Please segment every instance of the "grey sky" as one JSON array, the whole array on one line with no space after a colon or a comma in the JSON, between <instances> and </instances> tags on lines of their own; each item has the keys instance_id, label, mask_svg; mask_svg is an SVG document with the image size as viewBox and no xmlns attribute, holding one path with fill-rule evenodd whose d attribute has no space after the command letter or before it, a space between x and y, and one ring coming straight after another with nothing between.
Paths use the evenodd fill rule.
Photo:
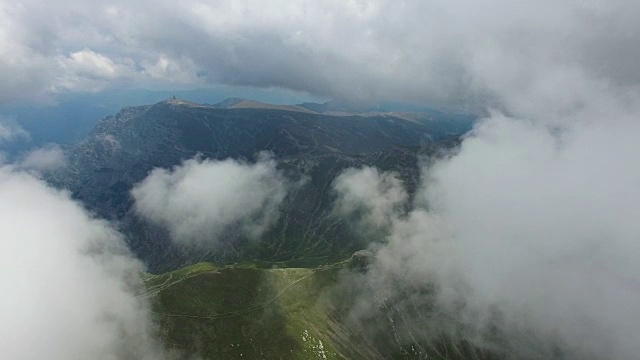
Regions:
<instances>
[{"instance_id":1,"label":"grey sky","mask_svg":"<svg viewBox=\"0 0 640 360\"><path fill-rule=\"evenodd\" d=\"M0 88L0 103L18 99L42 100L63 91L91 91L109 87L196 87L216 83L288 88L318 95L357 99L489 103L510 111L527 110L527 99L533 96L562 111L579 105L562 96L566 91L579 91L587 80L623 89L637 85L640 78L634 59L638 59L640 5L633 0L591 1L526 1L482 0L470 2L459 0L395 1L272 1L266 2L232 1L97 1L89 3L67 0L53 3L35 0L18 2L2 1L0 7L0 73L4 80Z\"/></svg>"}]
</instances>

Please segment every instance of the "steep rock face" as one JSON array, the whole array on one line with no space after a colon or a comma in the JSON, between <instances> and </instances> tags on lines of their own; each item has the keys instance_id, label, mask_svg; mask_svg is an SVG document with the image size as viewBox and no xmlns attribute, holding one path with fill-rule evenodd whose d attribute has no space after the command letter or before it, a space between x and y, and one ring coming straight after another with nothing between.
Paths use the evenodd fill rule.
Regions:
<instances>
[{"instance_id":1,"label":"steep rock face","mask_svg":"<svg viewBox=\"0 0 640 360\"><path fill-rule=\"evenodd\" d=\"M149 106L126 108L113 117L107 117L97 125L86 140L68 151L68 167L48 177L54 185L69 189L75 197L100 216L119 222L133 250L155 271L167 270L200 260L231 261L250 259L297 262L324 261L331 258L341 258L362 247L367 239L357 239L343 220L331 215L331 182L346 167L370 165L398 172L412 191L417 183L418 157L455 144L459 136L471 127L471 119L454 119L446 116L408 119L385 114L362 116L334 116L269 108L219 108L177 100L168 100ZM230 157L253 160L259 151L270 151L275 155L281 169L294 178L305 176L310 180L286 197L279 222L256 244L231 234L229 239L212 251L175 247L165 230L141 220L133 213L130 189L156 167L170 168L199 154L204 158L223 159Z\"/></svg>"}]
</instances>

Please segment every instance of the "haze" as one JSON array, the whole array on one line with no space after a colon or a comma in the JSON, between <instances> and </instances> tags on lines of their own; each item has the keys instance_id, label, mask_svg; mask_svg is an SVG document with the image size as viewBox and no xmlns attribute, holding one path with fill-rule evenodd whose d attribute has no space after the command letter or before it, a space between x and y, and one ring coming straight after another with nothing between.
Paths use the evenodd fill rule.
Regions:
<instances>
[{"instance_id":1,"label":"haze","mask_svg":"<svg viewBox=\"0 0 640 360\"><path fill-rule=\"evenodd\" d=\"M351 218L362 237L383 233L385 241L369 248L376 253L367 277L391 297L422 286L438 286L436 306L463 328L467 341L491 348L502 348L513 358L552 356L559 347L564 358L633 359L640 353L640 72L640 2L632 0L546 0L306 1L74 1L0 1L0 106L48 107L67 97L125 89L182 90L227 87L287 93L303 99L330 99L353 103L401 102L479 115L474 127L451 152L423 161L417 193L410 195L398 175L369 167L348 168L333 184L335 215ZM148 306L135 296L130 274L143 268L125 247L115 224L96 219L66 193L48 188L41 174L66 166L64 150L52 143L4 158L0 172L0 229L4 276L0 312L0 353L14 359L139 358L169 355L157 341ZM178 168L154 170L132 190L132 199L140 216L166 227L179 244L217 243L222 233L234 226L249 237L259 238L280 218L279 207L296 184L275 167L279 159L265 155L255 162L239 159L186 159ZM30 134L10 115L0 118L0 151L15 141L29 141ZM494 342L485 335L491 325L507 336L504 342ZM123 327L134 332L139 342L117 340ZM364 298L353 312L356 319L373 305ZM34 300L46 289L61 295L44 301ZM60 320L61 310L74 308L74 318ZM50 343L66 345L52 352ZM98 340L87 333L95 331L103 336ZM215 191L205 188L215 181Z\"/></svg>"}]
</instances>

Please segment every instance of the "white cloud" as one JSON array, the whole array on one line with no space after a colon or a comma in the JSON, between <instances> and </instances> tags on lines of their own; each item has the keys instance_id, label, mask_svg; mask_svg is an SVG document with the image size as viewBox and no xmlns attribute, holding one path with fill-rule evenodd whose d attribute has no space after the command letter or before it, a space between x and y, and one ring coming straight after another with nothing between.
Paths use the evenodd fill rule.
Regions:
<instances>
[{"instance_id":1,"label":"white cloud","mask_svg":"<svg viewBox=\"0 0 640 360\"><path fill-rule=\"evenodd\" d=\"M63 150L58 146L52 145L30 151L19 163L17 166L23 169L41 171L50 171L58 169L66 165L66 159Z\"/></svg>"},{"instance_id":2,"label":"white cloud","mask_svg":"<svg viewBox=\"0 0 640 360\"><path fill-rule=\"evenodd\" d=\"M79 72L84 72L90 75L96 74L95 75L107 78L112 77L116 74L116 64L109 58L105 56L88 49L84 49L84 50L71 53L69 57L70 61L77 67Z\"/></svg>"},{"instance_id":3,"label":"white cloud","mask_svg":"<svg viewBox=\"0 0 640 360\"><path fill-rule=\"evenodd\" d=\"M222 234L232 228L251 238L257 238L279 218L279 207L287 192L289 184L286 179L276 168L276 161L264 154L253 164L230 159L221 161L194 159L188 160L171 170L155 169L139 184L132 191L136 209L141 216L167 227L176 242L204 245L214 245L219 241Z\"/></svg>"},{"instance_id":4,"label":"white cloud","mask_svg":"<svg viewBox=\"0 0 640 360\"><path fill-rule=\"evenodd\" d=\"M364 167L360 169L347 169L338 176L332 185L338 196L335 203L335 211L342 215L357 213L362 221L362 230L387 228L391 225L390 220L396 215L402 212L408 198L402 183L394 173L382 173L371 167Z\"/></svg>"},{"instance_id":5,"label":"white cloud","mask_svg":"<svg viewBox=\"0 0 640 360\"><path fill-rule=\"evenodd\" d=\"M29 139L30 137L27 131L22 128L15 120L3 117L0 116L0 144L14 141L18 139Z\"/></svg>"},{"instance_id":6,"label":"white cloud","mask_svg":"<svg viewBox=\"0 0 640 360\"><path fill-rule=\"evenodd\" d=\"M143 69L142 76L148 77L154 80L161 81L167 81L167 79L180 83L193 84L200 84L197 75L198 69L189 58L183 57L174 60L163 55L159 55L158 59L154 59L155 62L143 61L141 65Z\"/></svg>"},{"instance_id":7,"label":"white cloud","mask_svg":"<svg viewBox=\"0 0 640 360\"><path fill-rule=\"evenodd\" d=\"M507 341L501 344L513 358L549 355L548 351L563 350L567 358L594 358L627 359L638 353L640 308L640 226L636 218L640 211L640 167L632 158L639 150L640 123L623 120L628 114L615 114L616 124L574 122L561 130L538 123L495 115L479 124L455 155L438 161L423 170L423 184L413 208L406 217L397 212L382 212L392 225L386 245L379 247L369 278L391 294L422 286L437 285L437 313L448 313L446 324L416 326L444 328L461 323L469 339L483 346L489 344L487 328L499 329ZM363 188L347 187L348 197L364 199L372 209L386 199L380 192L362 196ZM378 187L384 187L384 175L377 177ZM363 169L358 177L366 177L372 169ZM501 320L495 323L498 312Z\"/></svg>"},{"instance_id":8,"label":"white cloud","mask_svg":"<svg viewBox=\"0 0 640 360\"><path fill-rule=\"evenodd\" d=\"M0 280L3 295L0 299L0 359L122 359L126 358L147 359L158 359L166 356L153 338L153 328L146 303L134 294L142 287L139 277L142 265L131 256L120 235L105 222L91 217L65 193L50 188L32 176L3 167L0 171L0 224L0 270L4 275Z\"/></svg>"},{"instance_id":9,"label":"white cloud","mask_svg":"<svg viewBox=\"0 0 640 360\"><path fill-rule=\"evenodd\" d=\"M133 82L137 76L134 61L129 58L120 58L115 60L92 50L85 48L85 49L71 53L67 56L58 56L58 62L60 69L60 75L56 80L54 86L57 90L68 91L97 91L107 87L110 83L115 82L121 85Z\"/></svg>"}]
</instances>

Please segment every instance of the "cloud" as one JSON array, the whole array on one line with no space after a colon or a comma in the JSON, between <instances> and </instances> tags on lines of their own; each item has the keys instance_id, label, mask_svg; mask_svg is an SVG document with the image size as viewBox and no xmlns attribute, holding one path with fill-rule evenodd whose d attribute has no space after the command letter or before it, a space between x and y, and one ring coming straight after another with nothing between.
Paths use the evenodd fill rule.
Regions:
<instances>
[{"instance_id":1,"label":"cloud","mask_svg":"<svg viewBox=\"0 0 640 360\"><path fill-rule=\"evenodd\" d=\"M154 86L222 84L285 88L325 96L355 99L379 99L460 104L493 102L496 107L517 107L531 111L541 104L561 112L578 106L569 94L583 91L593 79L624 89L637 87L640 77L633 60L638 58L640 25L635 21L640 13L640 5L633 0L583 1L578 0L513 2L502 0L463 1L459 0L398 1L382 0L356 1L300 1L293 3L281 0L256 3L249 1L219 2L185 1L179 6L170 1L99 1L90 7L76 0L61 1L52 6L40 0L3 2L0 8L0 75L9 80L0 90L0 102L51 95L61 91L129 86Z\"/></svg>"},{"instance_id":2,"label":"cloud","mask_svg":"<svg viewBox=\"0 0 640 360\"><path fill-rule=\"evenodd\" d=\"M66 159L63 151L58 145L50 145L52 146L47 146L30 151L17 165L19 168L23 169L39 171L50 171L58 169L66 165Z\"/></svg>"},{"instance_id":3,"label":"cloud","mask_svg":"<svg viewBox=\"0 0 640 360\"><path fill-rule=\"evenodd\" d=\"M123 359L127 358L146 359L163 359L166 355L154 339L154 329L146 302L135 295L142 287L139 276L143 269L140 263L130 255L121 236L106 222L93 218L65 193L50 188L38 179L5 166L0 169L0 233L0 270L4 275L0 280L3 295L0 299L0 359Z\"/></svg>"},{"instance_id":4,"label":"cloud","mask_svg":"<svg viewBox=\"0 0 640 360\"><path fill-rule=\"evenodd\" d=\"M59 75L53 85L56 90L69 91L98 91L106 87L113 82L118 82L122 85L136 77L133 60L128 58L114 59L86 48L79 51L72 52L67 56L58 56Z\"/></svg>"},{"instance_id":5,"label":"cloud","mask_svg":"<svg viewBox=\"0 0 640 360\"><path fill-rule=\"evenodd\" d=\"M640 210L640 168L628 156L640 150L634 138L640 134L640 125L636 121L616 125L575 123L559 134L544 126L502 117L493 117L478 126L456 155L430 169L424 194L431 207L429 215L441 221L425 228L444 227L445 238L433 242L430 235L418 235L410 249L417 255L409 255L400 237L391 242L390 252L380 256L394 255L395 249L407 254L416 275L427 269L417 262L432 262L427 271L442 280L456 276L473 290L464 296L472 310L485 311L494 305L507 315L507 326L529 326L538 334L563 343L576 358L599 358L624 359L637 355L640 312L640 270L637 266L640 255L637 244L640 228L634 218ZM444 265L438 258L448 257ZM442 282L442 287L451 287L450 283Z\"/></svg>"},{"instance_id":6,"label":"cloud","mask_svg":"<svg viewBox=\"0 0 640 360\"><path fill-rule=\"evenodd\" d=\"M27 131L18 124L15 120L8 118L0 117L0 144L4 143L8 143L19 139L28 140L30 137Z\"/></svg>"},{"instance_id":7,"label":"cloud","mask_svg":"<svg viewBox=\"0 0 640 360\"><path fill-rule=\"evenodd\" d=\"M353 214L358 214L356 221L360 222L360 232L369 229L373 231L388 228L391 224L391 220L396 214L401 213L408 200L408 196L401 181L397 178L397 174L380 172L376 168L364 167L360 169L348 169L344 171L334 180L333 185L334 190L338 195L334 205L334 211L343 216L349 216Z\"/></svg>"},{"instance_id":8,"label":"cloud","mask_svg":"<svg viewBox=\"0 0 640 360\"><path fill-rule=\"evenodd\" d=\"M280 171L276 170L276 160L265 154L261 154L257 162L252 164L242 161L230 159L219 161L197 158L186 161L170 170L156 168L140 183L133 188L131 194L135 200L135 208L138 214L151 221L167 227L176 242L185 244L208 245L215 245L226 231L232 230L255 240L266 231L279 217L279 207L286 195L290 184Z\"/></svg>"},{"instance_id":9,"label":"cloud","mask_svg":"<svg viewBox=\"0 0 640 360\"><path fill-rule=\"evenodd\" d=\"M548 355L560 348L568 358L629 358L638 353L640 283L637 246L638 228L640 168L633 156L639 152L640 74L632 64L637 55L639 3L623 0L609 1L513 2L485 0L472 3L457 1L394 2L393 6L383 1L343 3L343 7L327 2L316 6L303 27L289 40L313 50L326 68L309 61L308 72L323 75L320 80L299 88L335 95L352 92L356 96L479 105L487 117L466 137L458 150L422 169L423 186L412 205L379 189L398 189L391 174L382 174L371 169L351 170L341 180L337 208L360 216L370 224L389 224L387 244L376 247L377 257L366 280L399 301L435 301L429 296L404 296L415 288L436 289L436 313L445 314L453 333L482 346L498 347L514 358ZM489 339L490 329L500 329L504 342ZM315 32L313 23L321 17L327 25L323 32ZM289 65L292 82L297 79L295 66ZM415 327L423 330L431 325L416 322ZM391 209L411 206L409 213ZM348 182L344 179L360 179L360 186ZM349 87L372 89L367 93Z\"/></svg>"},{"instance_id":10,"label":"cloud","mask_svg":"<svg viewBox=\"0 0 640 360\"><path fill-rule=\"evenodd\" d=\"M381 212L392 225L386 244L377 248L376 260L370 269L368 282L375 284L386 297L408 302L431 303L431 297L406 298L406 291L422 287L436 290L436 314L448 314L437 323L415 323L416 328L462 328L468 339L480 346L499 349L514 358L549 356L560 349L566 358L594 358L627 359L638 353L640 308L640 252L638 248L640 229L636 218L640 211L640 167L631 158L640 148L636 140L640 133L640 122L624 120L624 114L616 114L616 124L574 122L563 129L495 114L477 125L455 154L422 170L423 185L408 215L390 211ZM368 192L356 187L343 187L348 193L342 197L363 199L371 209L386 201L385 193ZM351 178L370 178L378 185L363 188L383 188L388 174L371 177L372 169L348 170ZM499 344L491 338L499 328L503 341Z\"/></svg>"}]
</instances>

